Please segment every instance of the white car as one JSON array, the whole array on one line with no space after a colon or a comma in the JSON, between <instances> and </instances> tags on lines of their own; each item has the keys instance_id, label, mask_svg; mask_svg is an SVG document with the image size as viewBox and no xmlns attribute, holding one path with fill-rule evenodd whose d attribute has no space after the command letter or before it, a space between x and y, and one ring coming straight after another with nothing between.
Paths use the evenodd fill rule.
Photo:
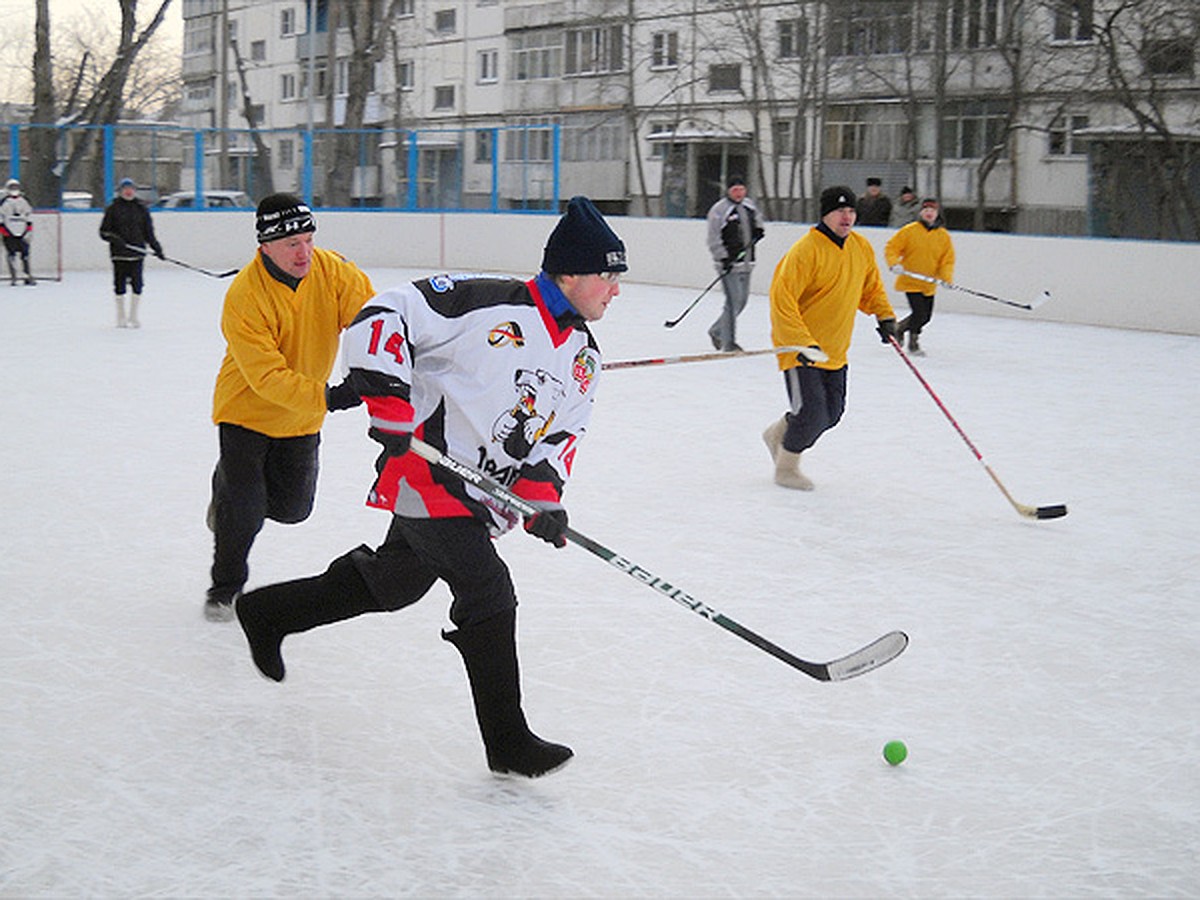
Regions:
<instances>
[{"instance_id":1,"label":"white car","mask_svg":"<svg viewBox=\"0 0 1200 900\"><path fill-rule=\"evenodd\" d=\"M253 204L250 198L245 192L232 190L214 190L203 192L204 208L212 209L235 208L252 208ZM193 208L195 195L193 191L171 193L161 198L154 204L155 208L167 209L178 208Z\"/></svg>"}]
</instances>

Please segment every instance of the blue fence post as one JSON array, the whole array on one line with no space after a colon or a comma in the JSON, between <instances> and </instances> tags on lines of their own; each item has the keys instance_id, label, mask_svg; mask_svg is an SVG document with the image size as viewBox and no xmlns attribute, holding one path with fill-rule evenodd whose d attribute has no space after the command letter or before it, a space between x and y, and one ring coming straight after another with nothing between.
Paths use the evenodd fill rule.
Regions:
<instances>
[{"instance_id":1,"label":"blue fence post","mask_svg":"<svg viewBox=\"0 0 1200 900\"><path fill-rule=\"evenodd\" d=\"M305 203L311 207L313 201L312 197L313 187L313 133L311 129L303 131L304 163L302 173L302 193Z\"/></svg>"},{"instance_id":2,"label":"blue fence post","mask_svg":"<svg viewBox=\"0 0 1200 900\"><path fill-rule=\"evenodd\" d=\"M20 151L19 128L16 124L9 127L10 161L10 177L20 180Z\"/></svg>"},{"instance_id":3,"label":"blue fence post","mask_svg":"<svg viewBox=\"0 0 1200 900\"><path fill-rule=\"evenodd\" d=\"M104 201L115 194L114 163L114 129L111 124L107 124L102 127L102 152L105 193ZM105 201L100 205L106 205Z\"/></svg>"},{"instance_id":4,"label":"blue fence post","mask_svg":"<svg viewBox=\"0 0 1200 900\"><path fill-rule=\"evenodd\" d=\"M500 132L499 128L492 128L492 139L491 192L491 210L494 214L499 211L499 176Z\"/></svg>"},{"instance_id":5,"label":"blue fence post","mask_svg":"<svg viewBox=\"0 0 1200 900\"><path fill-rule=\"evenodd\" d=\"M557 212L560 205L561 154L561 124L555 122L553 126L552 139L553 143L552 156L552 210Z\"/></svg>"},{"instance_id":6,"label":"blue fence post","mask_svg":"<svg viewBox=\"0 0 1200 900\"><path fill-rule=\"evenodd\" d=\"M195 130L193 143L194 151L193 206L200 206L202 202L204 179L203 171L204 165L204 156L205 138L203 130Z\"/></svg>"},{"instance_id":7,"label":"blue fence post","mask_svg":"<svg viewBox=\"0 0 1200 900\"><path fill-rule=\"evenodd\" d=\"M419 156L418 131L414 130L410 134L408 152L408 186L407 209L411 211L418 208L418 174Z\"/></svg>"}]
</instances>

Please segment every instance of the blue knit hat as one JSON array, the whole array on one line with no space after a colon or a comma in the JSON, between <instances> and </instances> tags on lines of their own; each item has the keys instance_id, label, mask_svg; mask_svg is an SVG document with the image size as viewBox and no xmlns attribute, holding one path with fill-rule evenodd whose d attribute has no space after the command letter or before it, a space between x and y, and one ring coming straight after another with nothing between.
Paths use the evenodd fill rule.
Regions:
<instances>
[{"instance_id":1,"label":"blue knit hat","mask_svg":"<svg viewBox=\"0 0 1200 900\"><path fill-rule=\"evenodd\" d=\"M612 230L592 202L585 196L575 196L569 201L566 212L551 232L544 250L542 270L549 274L589 274L627 271L625 245Z\"/></svg>"}]
</instances>

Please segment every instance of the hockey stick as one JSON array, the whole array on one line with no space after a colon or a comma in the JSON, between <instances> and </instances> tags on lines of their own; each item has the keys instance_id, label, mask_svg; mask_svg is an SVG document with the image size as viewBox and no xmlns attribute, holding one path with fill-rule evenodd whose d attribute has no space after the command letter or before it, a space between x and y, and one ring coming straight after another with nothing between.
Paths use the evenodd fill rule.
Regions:
<instances>
[{"instance_id":1,"label":"hockey stick","mask_svg":"<svg viewBox=\"0 0 1200 900\"><path fill-rule=\"evenodd\" d=\"M226 278L237 274L241 269L232 269L219 272L215 272L168 257L164 256L163 260L181 267L215 278ZM151 255L149 250L145 248L127 244L126 248L145 256Z\"/></svg>"},{"instance_id":2,"label":"hockey stick","mask_svg":"<svg viewBox=\"0 0 1200 900\"><path fill-rule=\"evenodd\" d=\"M1067 514L1067 507L1062 504L1036 507L1020 503L1015 500L1001 481L940 399L895 338L889 336L889 342L900 356L968 447L1007 500L1020 515L1033 519L1050 519L1062 517Z\"/></svg>"},{"instance_id":3,"label":"hockey stick","mask_svg":"<svg viewBox=\"0 0 1200 900\"><path fill-rule=\"evenodd\" d=\"M1033 310L1050 299L1049 291L1042 291L1032 303L1021 303L983 292L964 287L956 284L902 269L897 274L936 284L945 288L958 291L1007 305L1027 310Z\"/></svg>"},{"instance_id":4,"label":"hockey stick","mask_svg":"<svg viewBox=\"0 0 1200 900\"><path fill-rule=\"evenodd\" d=\"M664 322L664 326L668 328L672 328L679 324L703 298L731 269L721 272L691 303L679 316L674 319ZM743 248L738 254L734 261L735 263L743 261L746 255L747 248ZM755 239L750 246L754 246L759 240Z\"/></svg>"},{"instance_id":5,"label":"hockey stick","mask_svg":"<svg viewBox=\"0 0 1200 900\"><path fill-rule=\"evenodd\" d=\"M565 533L566 539L587 550L622 572L815 679L822 681L841 681L873 670L896 658L908 645L908 636L900 631L892 631L850 654L830 662L818 663L799 658L696 599L682 590L574 529L567 527ZM411 441L411 450L429 462L474 486L510 510L526 517L534 516L540 509L482 473L414 437Z\"/></svg>"},{"instance_id":6,"label":"hockey stick","mask_svg":"<svg viewBox=\"0 0 1200 900\"><path fill-rule=\"evenodd\" d=\"M611 361L602 363L603 370L709 361L771 354L796 353L802 354L812 363L828 361L828 355L816 347L784 346L779 347L753 350L719 351L673 356Z\"/></svg>"},{"instance_id":7,"label":"hockey stick","mask_svg":"<svg viewBox=\"0 0 1200 900\"><path fill-rule=\"evenodd\" d=\"M220 279L235 275L241 270L236 268L219 272L215 272L199 267L168 257L164 257L165 261L176 265L202 274L211 277Z\"/></svg>"},{"instance_id":8,"label":"hockey stick","mask_svg":"<svg viewBox=\"0 0 1200 900\"><path fill-rule=\"evenodd\" d=\"M664 326L668 328L672 328L679 324L688 314L721 279L725 273L723 271L700 293L678 317L664 322Z\"/></svg>"}]
</instances>

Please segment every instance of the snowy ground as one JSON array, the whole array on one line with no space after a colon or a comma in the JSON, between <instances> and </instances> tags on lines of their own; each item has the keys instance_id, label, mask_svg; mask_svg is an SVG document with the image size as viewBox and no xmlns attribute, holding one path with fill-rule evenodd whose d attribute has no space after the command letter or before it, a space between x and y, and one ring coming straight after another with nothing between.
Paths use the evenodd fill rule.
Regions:
<instances>
[{"instance_id":1,"label":"snowy ground","mask_svg":"<svg viewBox=\"0 0 1200 900\"><path fill-rule=\"evenodd\" d=\"M520 534L501 543L518 585L527 710L536 731L573 746L578 756L564 772L534 783L499 782L487 773L458 656L439 637L448 597L440 588L406 612L355 620L287 640L288 681L278 686L256 676L236 625L212 625L200 617L211 543L202 521L217 444L207 413L222 346L216 323L225 283L152 263L140 332L113 329L107 272L71 273L63 283L0 290L0 577L5 615L0 648L0 897L292 897L1197 896L1200 821L1197 550L1200 339L940 313L927 331L921 370L1019 502L1069 505L1066 519L1033 523L1018 516L893 351L881 345L864 317L852 353L848 416L805 459L812 495L775 488L759 433L784 407L783 385L770 357L608 372L567 499L574 526L802 657L827 660L897 627L912 636L908 652L882 670L836 685L811 680L573 547L558 551ZM267 525L252 554L252 585L312 573L349 547L382 539L387 519L362 505L375 452L359 409L328 419L317 511L303 526ZM706 350L714 295L673 331L661 327L695 292L630 284L596 331L608 359ZM743 346L767 345L766 300L756 295L740 321ZM891 769L879 751L893 737L908 742L909 761ZM411 273L372 271L379 288Z\"/></svg>"}]
</instances>

